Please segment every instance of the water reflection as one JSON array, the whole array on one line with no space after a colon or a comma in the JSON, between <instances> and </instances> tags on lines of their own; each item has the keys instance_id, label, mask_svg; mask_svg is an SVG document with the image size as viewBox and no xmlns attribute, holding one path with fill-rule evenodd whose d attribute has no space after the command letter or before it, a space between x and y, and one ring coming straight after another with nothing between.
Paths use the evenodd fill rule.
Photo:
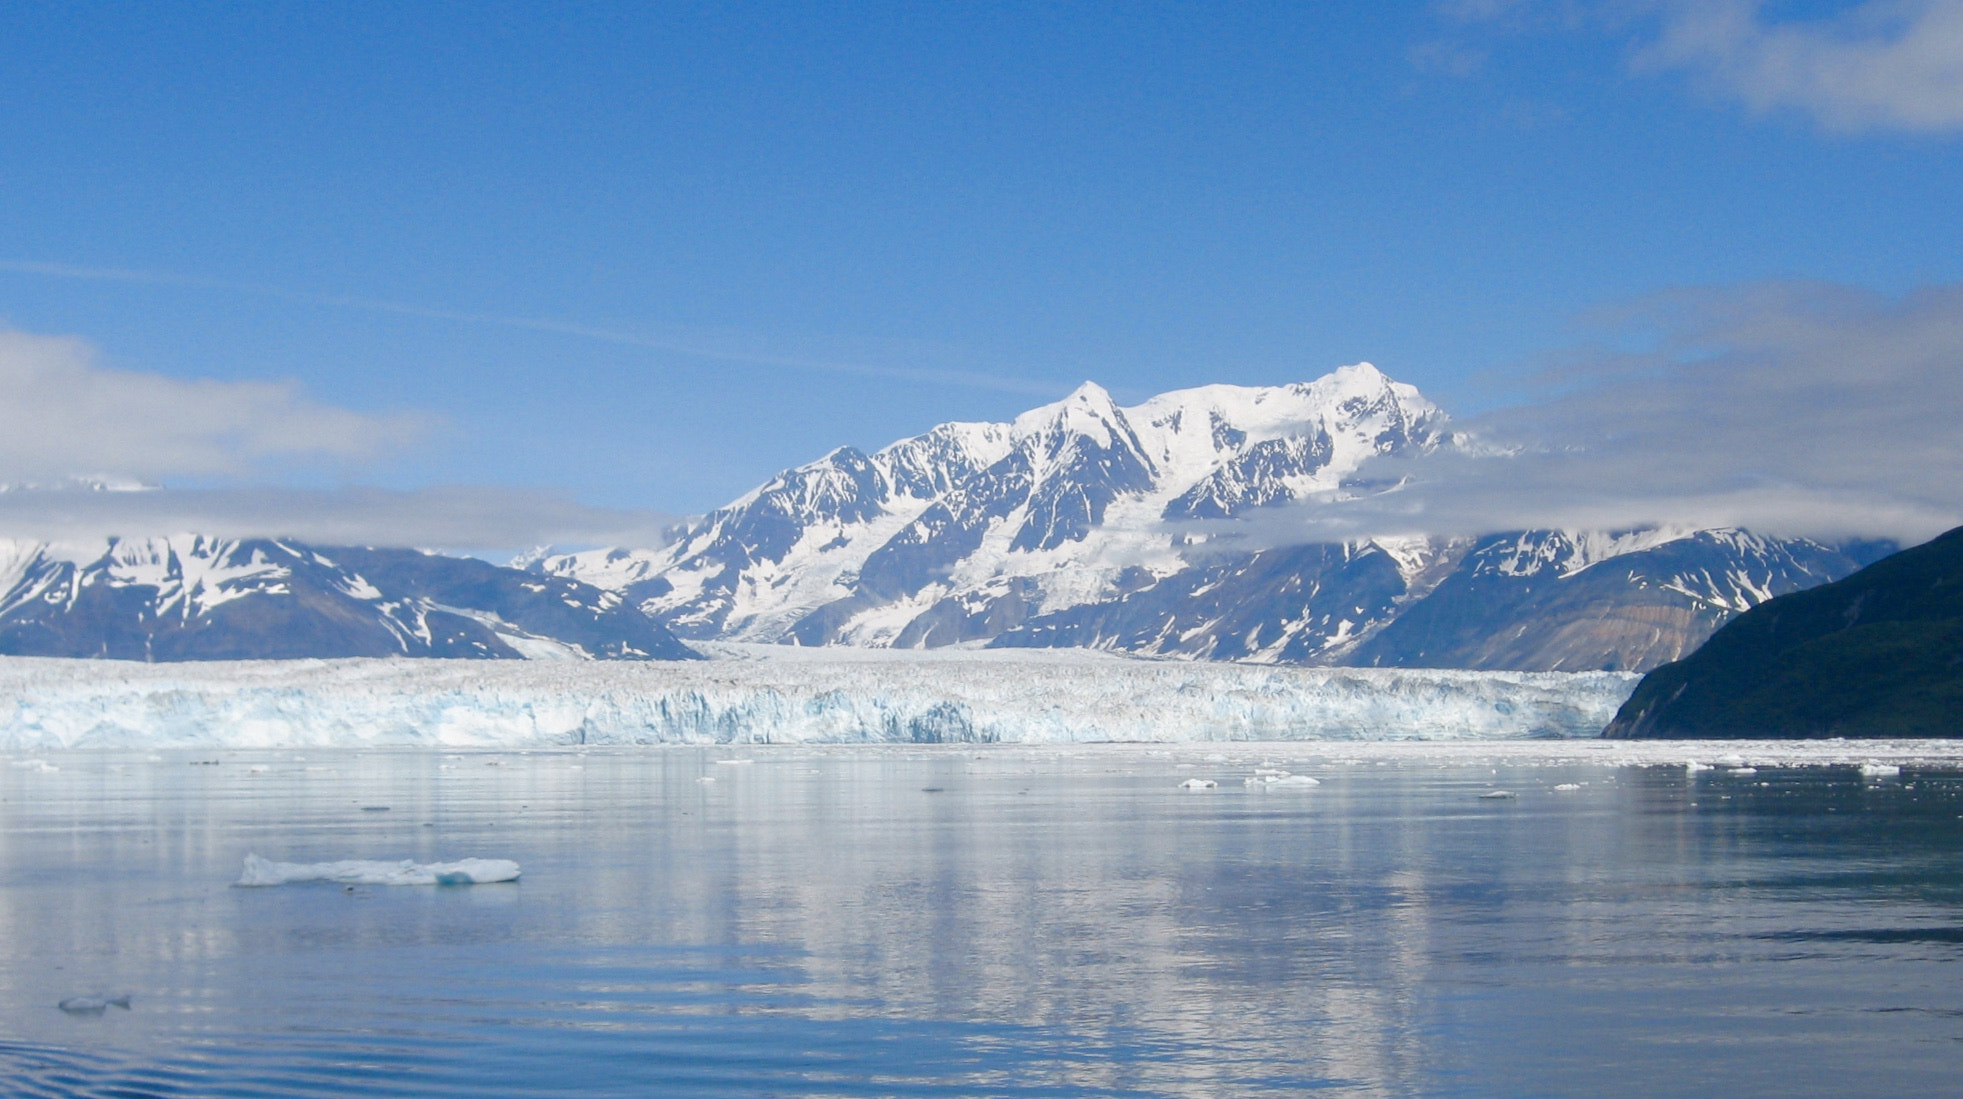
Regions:
<instances>
[{"instance_id":1,"label":"water reflection","mask_svg":"<svg viewBox=\"0 0 1963 1099\"><path fill-rule=\"evenodd\" d=\"M770 749L739 765L693 749L569 753L225 753L216 767L173 756L75 755L0 776L0 1070L26 1093L447 1094L671 1091L707 1095L1025 1094L1210 1096L1329 1087L1365 1094L1662 1091L1685 1093L1771 1086L1804 1093L1945 1081L1963 1002L1941 963L1959 960L1963 782L1938 774L1879 784L1828 770L1689 774L1680 769L1280 762L1324 779L1307 791L1241 787L1259 754L1221 762L1127 750L959 750ZM520 884L464 888L229 888L247 850L278 859L513 857L525 867ZM80 1019L55 1009L65 998L127 994L133 1009ZM1217 791L1175 790L1193 774L1220 779ZM1507 802L1476 797L1500 785L1521 795Z\"/></svg>"}]
</instances>

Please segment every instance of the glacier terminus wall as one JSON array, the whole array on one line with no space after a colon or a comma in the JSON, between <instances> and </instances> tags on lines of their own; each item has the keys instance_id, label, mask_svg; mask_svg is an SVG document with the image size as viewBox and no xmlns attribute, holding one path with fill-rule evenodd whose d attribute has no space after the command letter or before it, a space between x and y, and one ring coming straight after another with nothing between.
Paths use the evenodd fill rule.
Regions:
<instances>
[{"instance_id":1,"label":"glacier terminus wall","mask_svg":"<svg viewBox=\"0 0 1963 1099\"><path fill-rule=\"evenodd\" d=\"M1597 736L1638 678L1628 674L1310 668L1145 659L1082 652L818 650L766 645L710 644L710 660L681 663L527 662L384 659L219 662L167 665L117 661L0 658L0 749L342 746L543 746L587 744L900 743L1030 743L1357 739L1501 739Z\"/></svg>"}]
</instances>

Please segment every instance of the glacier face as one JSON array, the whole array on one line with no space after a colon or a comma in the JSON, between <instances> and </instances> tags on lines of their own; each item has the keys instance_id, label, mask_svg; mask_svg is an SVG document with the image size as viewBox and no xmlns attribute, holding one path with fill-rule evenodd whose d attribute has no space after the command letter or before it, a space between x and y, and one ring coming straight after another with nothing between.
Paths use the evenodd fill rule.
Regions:
<instances>
[{"instance_id":1,"label":"glacier face","mask_svg":"<svg viewBox=\"0 0 1963 1099\"><path fill-rule=\"evenodd\" d=\"M711 660L678 663L476 662L446 660L253 661L167 665L0 657L0 746L9 749L418 745L459 746L679 743L1034 743L1356 739L1488 739L1595 736L1637 681L1631 675L1307 668L1149 660L1089 653L859 650L713 644Z\"/></svg>"}]
</instances>

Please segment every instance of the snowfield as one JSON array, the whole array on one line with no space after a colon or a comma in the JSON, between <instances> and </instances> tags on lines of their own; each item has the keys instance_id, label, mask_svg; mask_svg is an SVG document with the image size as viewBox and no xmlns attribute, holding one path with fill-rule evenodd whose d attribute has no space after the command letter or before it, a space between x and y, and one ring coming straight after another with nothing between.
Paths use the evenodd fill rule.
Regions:
<instances>
[{"instance_id":1,"label":"snowfield","mask_svg":"<svg viewBox=\"0 0 1963 1099\"><path fill-rule=\"evenodd\" d=\"M0 657L0 749L349 746L382 745L474 746L667 743L1022 743L1504 739L1596 736L1639 678L1630 674L1302 668L1137 659L1084 652L802 649L781 646L708 644L709 662L645 663L413 660L254 661L171 664Z\"/></svg>"}]
</instances>

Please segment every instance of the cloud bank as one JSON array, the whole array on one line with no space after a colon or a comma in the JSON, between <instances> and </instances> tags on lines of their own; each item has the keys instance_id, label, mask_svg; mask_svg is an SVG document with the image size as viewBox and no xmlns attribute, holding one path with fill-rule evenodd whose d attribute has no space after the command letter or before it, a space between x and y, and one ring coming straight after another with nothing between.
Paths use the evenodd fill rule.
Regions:
<instances>
[{"instance_id":1,"label":"cloud bank","mask_svg":"<svg viewBox=\"0 0 1963 1099\"><path fill-rule=\"evenodd\" d=\"M1601 320L1605 346L1644 344L1643 349L1578 351L1534 379L1535 399L1460 424L1474 444L1457 452L1368 463L1361 476L1399 488L1372 497L1294 507L1264 520L1263 538L1298 541L1394 534L1475 534L1534 527L1617 529L1646 526L1741 526L1766 533L1827 537L1886 536L1915 542L1963 521L1963 285L1936 286L1898 299L1825 283L1775 283L1663 295Z\"/></svg>"},{"instance_id":2,"label":"cloud bank","mask_svg":"<svg viewBox=\"0 0 1963 1099\"><path fill-rule=\"evenodd\" d=\"M96 472L152 480L168 476L223 476L244 474L268 462L293 459L347 463L368 461L406 446L425 429L425 421L414 416L365 414L311 401L294 384L260 381L179 380L161 375L102 367L85 341L0 330L0 481L40 481Z\"/></svg>"},{"instance_id":3,"label":"cloud bank","mask_svg":"<svg viewBox=\"0 0 1963 1099\"><path fill-rule=\"evenodd\" d=\"M262 487L211 490L93 491L78 489L0 492L0 536L59 542L191 532L221 537L280 537L320 545L412 546L500 556L541 545L659 547L674 518L654 512L592 508L550 493L510 488L458 486L399 491L365 487L329 490Z\"/></svg>"},{"instance_id":4,"label":"cloud bank","mask_svg":"<svg viewBox=\"0 0 1963 1099\"><path fill-rule=\"evenodd\" d=\"M1757 113L1793 108L1808 113L1830 130L1845 132L1877 130L1948 131L1963 129L1963 4L1955 0L1867 0L1828 20L1767 22L1759 0L1678 0L1664 5L1661 35L1637 55L1639 69L1689 71L1708 87L1740 100Z\"/></svg>"},{"instance_id":5,"label":"cloud bank","mask_svg":"<svg viewBox=\"0 0 1963 1099\"><path fill-rule=\"evenodd\" d=\"M372 415L313 401L292 384L262 381L187 380L102 366L84 340L0 330L0 537L61 541L192 532L223 536L282 536L325 544L408 545L475 551L522 549L545 543L659 545L672 518L654 512L591 508L550 493L496 487L441 487L402 492L366 487L317 490L270 486L96 492L89 481L122 487L185 478L243 482L298 467L365 465L398 452L428 432L430 418L412 414Z\"/></svg>"}]
</instances>

